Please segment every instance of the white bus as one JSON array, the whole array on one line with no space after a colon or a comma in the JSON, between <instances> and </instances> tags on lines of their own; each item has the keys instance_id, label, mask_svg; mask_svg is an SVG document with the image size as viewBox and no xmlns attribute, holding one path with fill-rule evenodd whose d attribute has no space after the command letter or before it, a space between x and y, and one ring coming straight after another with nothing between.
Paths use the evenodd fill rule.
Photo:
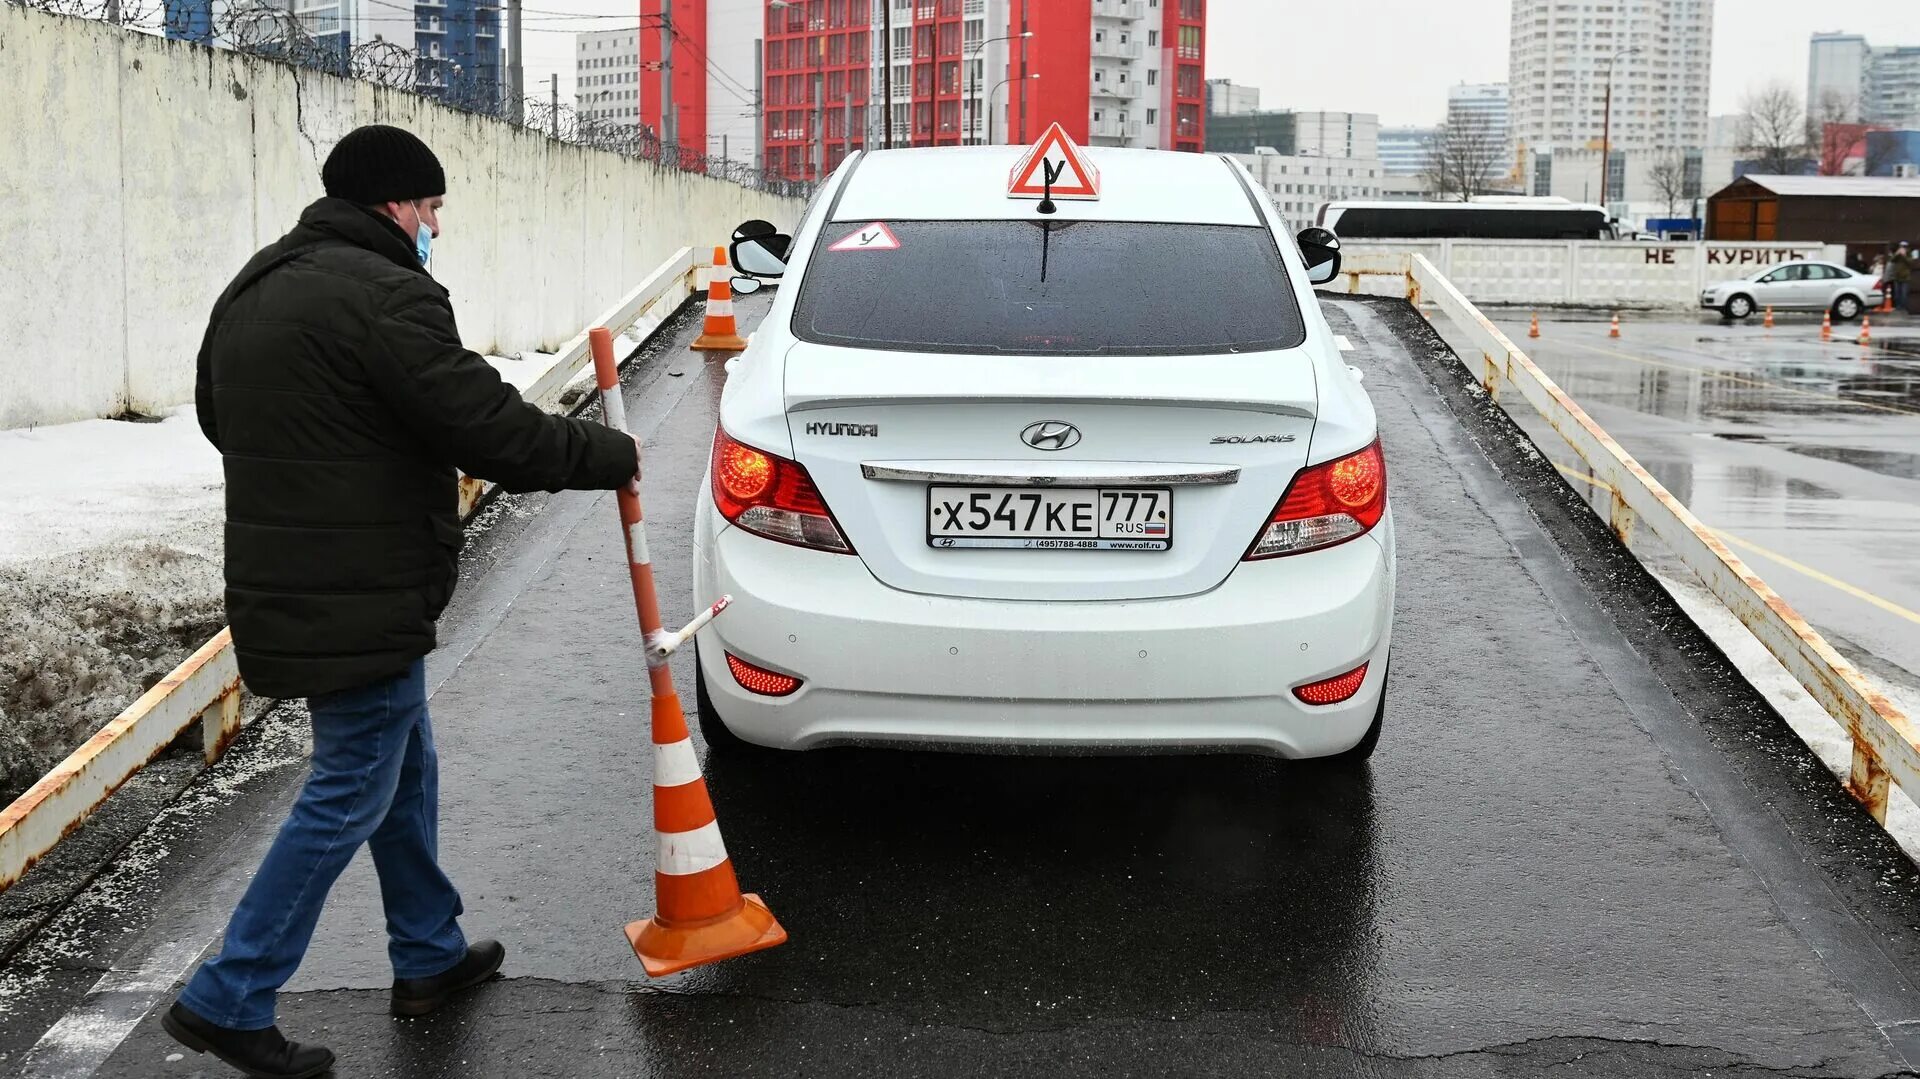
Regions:
<instances>
[{"instance_id":1,"label":"white bus","mask_svg":"<svg viewBox=\"0 0 1920 1079\"><path fill-rule=\"evenodd\" d=\"M1618 224L1600 205L1575 203L1559 198L1494 197L1465 202L1363 201L1331 202L1321 206L1315 222L1343 239L1437 239L1444 238L1566 240L1619 238Z\"/></svg>"}]
</instances>

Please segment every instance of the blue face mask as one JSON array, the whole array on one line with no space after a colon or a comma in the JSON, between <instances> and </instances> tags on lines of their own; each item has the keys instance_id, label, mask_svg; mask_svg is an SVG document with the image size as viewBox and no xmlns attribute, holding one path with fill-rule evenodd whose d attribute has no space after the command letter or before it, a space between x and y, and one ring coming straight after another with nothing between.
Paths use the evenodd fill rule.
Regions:
<instances>
[{"instance_id":1,"label":"blue face mask","mask_svg":"<svg viewBox=\"0 0 1920 1079\"><path fill-rule=\"evenodd\" d=\"M418 202L412 204L416 212L417 229L415 239L416 254L423 267L428 266L430 261L432 235L431 230L425 223L420 213Z\"/></svg>"}]
</instances>

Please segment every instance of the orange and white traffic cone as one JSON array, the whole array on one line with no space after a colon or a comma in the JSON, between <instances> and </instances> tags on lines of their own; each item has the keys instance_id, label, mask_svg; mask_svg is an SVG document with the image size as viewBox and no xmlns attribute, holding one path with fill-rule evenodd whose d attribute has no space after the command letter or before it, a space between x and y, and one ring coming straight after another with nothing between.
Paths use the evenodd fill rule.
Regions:
<instances>
[{"instance_id":1,"label":"orange and white traffic cone","mask_svg":"<svg viewBox=\"0 0 1920 1079\"><path fill-rule=\"evenodd\" d=\"M1858 344L1863 346L1870 345L1871 341L1870 324L1870 316L1863 313L1861 330L1857 340Z\"/></svg>"},{"instance_id":2,"label":"orange and white traffic cone","mask_svg":"<svg viewBox=\"0 0 1920 1079\"><path fill-rule=\"evenodd\" d=\"M1883 288L1883 304L1874 310L1878 313L1891 313L1895 311L1891 286Z\"/></svg>"},{"instance_id":3,"label":"orange and white traffic cone","mask_svg":"<svg viewBox=\"0 0 1920 1079\"><path fill-rule=\"evenodd\" d=\"M1832 337L1831 311L1823 313L1823 317L1821 331L1821 340L1824 342L1831 341Z\"/></svg>"},{"instance_id":4,"label":"orange and white traffic cone","mask_svg":"<svg viewBox=\"0 0 1920 1079\"><path fill-rule=\"evenodd\" d=\"M658 977L782 944L788 936L759 896L740 892L668 668L668 658L728 605L726 597L674 635L663 630L638 494L619 491L618 505L626 541L631 583L645 646L652 696L651 721L654 773L654 819L658 846L655 878L657 914L626 926L627 938L649 977ZM590 332L590 343L606 425L625 432L626 425L610 331L597 327Z\"/></svg>"},{"instance_id":5,"label":"orange and white traffic cone","mask_svg":"<svg viewBox=\"0 0 1920 1079\"><path fill-rule=\"evenodd\" d=\"M710 286L702 335L690 346L693 351L744 351L748 343L739 335L732 297L730 280L717 276Z\"/></svg>"},{"instance_id":6,"label":"orange and white traffic cone","mask_svg":"<svg viewBox=\"0 0 1920 1079\"><path fill-rule=\"evenodd\" d=\"M1620 319L1616 312L1612 317L1609 335L1610 338L1621 338Z\"/></svg>"},{"instance_id":7,"label":"orange and white traffic cone","mask_svg":"<svg viewBox=\"0 0 1920 1079\"><path fill-rule=\"evenodd\" d=\"M1534 339L1541 337L1541 335L1537 313L1532 316L1528 337Z\"/></svg>"},{"instance_id":8,"label":"orange and white traffic cone","mask_svg":"<svg viewBox=\"0 0 1920 1079\"><path fill-rule=\"evenodd\" d=\"M1765 316L1763 322L1763 327L1770 331L1774 326L1774 315L1772 306L1769 304L1765 310Z\"/></svg>"},{"instance_id":9,"label":"orange and white traffic cone","mask_svg":"<svg viewBox=\"0 0 1920 1079\"><path fill-rule=\"evenodd\" d=\"M697 267L697 287L695 291L703 295L709 291L713 280L732 277L727 256L727 247L716 245L713 249L713 255L711 263Z\"/></svg>"}]
</instances>

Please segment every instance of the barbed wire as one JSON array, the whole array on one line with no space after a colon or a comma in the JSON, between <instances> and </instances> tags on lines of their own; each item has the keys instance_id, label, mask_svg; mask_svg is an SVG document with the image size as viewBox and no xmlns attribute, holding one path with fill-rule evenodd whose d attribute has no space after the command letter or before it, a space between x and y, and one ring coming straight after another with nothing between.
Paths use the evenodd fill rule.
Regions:
<instances>
[{"instance_id":1,"label":"barbed wire","mask_svg":"<svg viewBox=\"0 0 1920 1079\"><path fill-rule=\"evenodd\" d=\"M216 11L163 0L0 0L47 13L116 23L131 32L157 34L362 81L430 98L452 108L516 124L565 142L618 154L669 169L706 175L757 190L797 197L809 196L813 185L731 158L712 156L688 146L664 142L654 130L633 123L586 115L549 95L513 96L504 84L505 70L491 67L473 68L387 40L356 41L329 16L297 15L285 8L241 0ZM413 29L411 18L397 13L394 21Z\"/></svg>"}]
</instances>

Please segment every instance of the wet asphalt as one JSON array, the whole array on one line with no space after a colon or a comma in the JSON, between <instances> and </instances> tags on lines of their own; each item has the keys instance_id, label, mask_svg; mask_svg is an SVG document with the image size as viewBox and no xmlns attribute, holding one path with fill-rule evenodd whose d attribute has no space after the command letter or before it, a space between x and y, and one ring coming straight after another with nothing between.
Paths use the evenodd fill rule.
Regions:
<instances>
[{"instance_id":1,"label":"wet asphalt","mask_svg":"<svg viewBox=\"0 0 1920 1079\"><path fill-rule=\"evenodd\" d=\"M852 751L706 760L721 823L742 883L765 896L792 936L782 948L648 984L620 933L653 905L645 681L613 499L589 494L531 499L493 513L429 667L443 778L441 859L465 894L468 932L509 942L505 975L428 1020L392 1021L376 882L364 855L337 886L308 960L280 1002L283 1028L336 1049L341 1077L630 1077L665 1075L1889 1075L1916 1061L1919 890L1907 866L1777 719L1767 716L1599 530L1558 504L1510 434L1477 408L1444 357L1384 304L1328 301L1380 412L1400 539L1399 603L1385 735L1371 768L1354 774L1252 757L1033 759ZM724 375L719 364L671 346L633 381L627 410L649 439L645 500L669 623L688 618L689 529ZM297 767L264 774L145 890L113 911L141 928L115 963L133 970L158 947L210 943L298 780ZM169 1042L150 1014L95 1074L143 1079L227 1074ZM279 710L236 748L241 759L299 742L299 713ZM674 674L690 703L693 676L684 657Z\"/></svg>"},{"instance_id":2,"label":"wet asphalt","mask_svg":"<svg viewBox=\"0 0 1920 1079\"><path fill-rule=\"evenodd\" d=\"M1621 339L1612 339L1604 316L1552 316L1542 322L1542 337L1529 340L1527 312L1504 311L1495 321L1704 522L1731 535L1736 551L1846 653L1908 701L1920 706L1920 563L1914 537L1920 534L1920 318L1898 314L1874 315L1867 347L1858 344L1859 322L1836 324L1832 341L1821 341L1818 313L1779 313L1770 331L1758 317L1732 324L1711 313L1625 313ZM1579 464L1550 431L1528 428L1561 464Z\"/></svg>"}]
</instances>

